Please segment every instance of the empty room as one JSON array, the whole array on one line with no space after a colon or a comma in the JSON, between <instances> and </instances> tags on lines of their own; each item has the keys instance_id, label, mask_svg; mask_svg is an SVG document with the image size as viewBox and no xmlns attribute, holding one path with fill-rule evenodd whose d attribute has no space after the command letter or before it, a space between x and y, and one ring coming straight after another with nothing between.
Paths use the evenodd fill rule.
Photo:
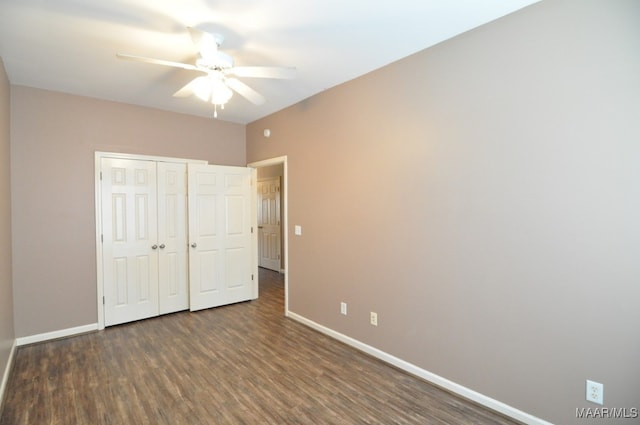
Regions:
<instances>
[{"instance_id":1,"label":"empty room","mask_svg":"<svg viewBox=\"0 0 640 425\"><path fill-rule=\"evenodd\" d=\"M361 1L149 1L1 0L0 5L0 424L471 424L640 424L640 64L640 2L636 0L401 0L384 4Z\"/></svg>"}]
</instances>

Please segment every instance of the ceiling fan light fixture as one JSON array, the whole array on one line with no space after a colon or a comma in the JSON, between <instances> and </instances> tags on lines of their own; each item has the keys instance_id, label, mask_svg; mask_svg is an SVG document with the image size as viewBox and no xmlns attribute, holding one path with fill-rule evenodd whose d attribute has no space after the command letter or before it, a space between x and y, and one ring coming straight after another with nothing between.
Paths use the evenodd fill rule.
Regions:
<instances>
[{"instance_id":1,"label":"ceiling fan light fixture","mask_svg":"<svg viewBox=\"0 0 640 425\"><path fill-rule=\"evenodd\" d=\"M211 84L210 95L210 101L215 105L223 105L229 101L233 94L232 90L221 80L213 80Z\"/></svg>"}]
</instances>

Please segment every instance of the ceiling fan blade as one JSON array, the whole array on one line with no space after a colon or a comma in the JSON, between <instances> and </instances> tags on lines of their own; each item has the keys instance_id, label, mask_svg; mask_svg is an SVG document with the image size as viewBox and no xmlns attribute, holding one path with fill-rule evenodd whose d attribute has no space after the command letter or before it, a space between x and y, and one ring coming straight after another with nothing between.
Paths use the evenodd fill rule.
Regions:
<instances>
[{"instance_id":1,"label":"ceiling fan blade","mask_svg":"<svg viewBox=\"0 0 640 425\"><path fill-rule=\"evenodd\" d=\"M235 91L247 99L254 104L259 105L264 104L266 100L262 95L236 78L227 78L225 81L228 87Z\"/></svg>"},{"instance_id":2,"label":"ceiling fan blade","mask_svg":"<svg viewBox=\"0 0 640 425\"><path fill-rule=\"evenodd\" d=\"M207 76L202 76L194 79L173 94L174 97L178 97L182 98L187 97L194 95L201 99L205 101L209 101L211 95L212 87L211 79Z\"/></svg>"},{"instance_id":3,"label":"ceiling fan blade","mask_svg":"<svg viewBox=\"0 0 640 425\"><path fill-rule=\"evenodd\" d=\"M187 27L193 42L202 58L208 61L214 61L218 50L218 46L222 43L223 39L221 35L214 35L197 29L192 27Z\"/></svg>"},{"instance_id":4,"label":"ceiling fan blade","mask_svg":"<svg viewBox=\"0 0 640 425\"><path fill-rule=\"evenodd\" d=\"M151 58L132 55L127 54L117 53L116 56L121 59L134 61L167 66L185 69L188 70L199 71L204 72L194 65L187 64L176 62L158 59Z\"/></svg>"},{"instance_id":5,"label":"ceiling fan blade","mask_svg":"<svg viewBox=\"0 0 640 425\"><path fill-rule=\"evenodd\" d=\"M241 77L265 78L288 79L292 79L296 77L297 71L295 67L281 67L259 66L239 66L231 69L228 73Z\"/></svg>"},{"instance_id":6,"label":"ceiling fan blade","mask_svg":"<svg viewBox=\"0 0 640 425\"><path fill-rule=\"evenodd\" d=\"M196 80L192 80L180 89L173 94L173 97L178 97L182 98L184 97L188 97L194 94L194 81ZM196 77L199 78L207 78L205 77Z\"/></svg>"}]
</instances>

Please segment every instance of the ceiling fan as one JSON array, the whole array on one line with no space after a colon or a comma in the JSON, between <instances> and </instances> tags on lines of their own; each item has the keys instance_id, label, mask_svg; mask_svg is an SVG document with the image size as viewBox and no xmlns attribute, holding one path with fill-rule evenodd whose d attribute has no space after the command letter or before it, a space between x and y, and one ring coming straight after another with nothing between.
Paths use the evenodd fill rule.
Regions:
<instances>
[{"instance_id":1,"label":"ceiling fan","mask_svg":"<svg viewBox=\"0 0 640 425\"><path fill-rule=\"evenodd\" d=\"M193 95L214 105L214 117L217 117L217 106L223 108L232 96L233 90L257 106L265 103L265 97L235 77L290 79L295 78L296 71L294 67L254 66L234 66L233 57L219 50L224 38L221 34L211 34L188 26L191 38L199 53L199 57L194 64L189 64L120 53L115 54L118 58L123 59L180 68L205 74L197 77L173 94L176 97L187 97Z\"/></svg>"}]
</instances>

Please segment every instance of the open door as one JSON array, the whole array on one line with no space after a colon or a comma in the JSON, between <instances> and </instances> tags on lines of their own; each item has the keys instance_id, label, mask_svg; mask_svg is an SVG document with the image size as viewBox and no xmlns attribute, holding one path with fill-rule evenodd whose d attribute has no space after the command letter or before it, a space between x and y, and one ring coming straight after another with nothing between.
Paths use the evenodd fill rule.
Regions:
<instances>
[{"instance_id":1,"label":"open door","mask_svg":"<svg viewBox=\"0 0 640 425\"><path fill-rule=\"evenodd\" d=\"M189 165L188 173L189 197L189 251L190 310L194 311L258 298L257 249L257 218L255 214L256 193L255 188L256 172L253 168L207 165Z\"/></svg>"},{"instance_id":2,"label":"open door","mask_svg":"<svg viewBox=\"0 0 640 425\"><path fill-rule=\"evenodd\" d=\"M258 237L258 243L259 267L266 268L278 272L282 269L281 264L281 223L280 200L280 178L276 177L257 181Z\"/></svg>"}]
</instances>

